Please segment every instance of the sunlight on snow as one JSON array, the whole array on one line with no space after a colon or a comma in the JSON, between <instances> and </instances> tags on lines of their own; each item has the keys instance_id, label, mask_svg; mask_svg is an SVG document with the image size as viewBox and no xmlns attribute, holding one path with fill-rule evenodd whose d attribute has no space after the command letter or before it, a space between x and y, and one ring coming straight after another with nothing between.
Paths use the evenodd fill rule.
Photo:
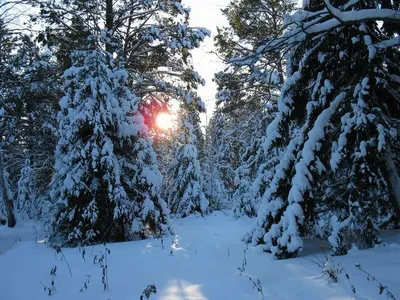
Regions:
<instances>
[{"instance_id":1,"label":"sunlight on snow","mask_svg":"<svg viewBox=\"0 0 400 300\"><path fill-rule=\"evenodd\" d=\"M176 236L171 246L171 248L173 251L177 251L181 250L182 251L186 251L186 249L182 247L179 243L179 240Z\"/></svg>"},{"instance_id":2,"label":"sunlight on snow","mask_svg":"<svg viewBox=\"0 0 400 300\"><path fill-rule=\"evenodd\" d=\"M207 298L200 292L201 285L197 284L192 284L186 281L174 279L175 280L170 280L169 285L164 291L162 291L160 299L163 300L206 300Z\"/></svg>"}]
</instances>

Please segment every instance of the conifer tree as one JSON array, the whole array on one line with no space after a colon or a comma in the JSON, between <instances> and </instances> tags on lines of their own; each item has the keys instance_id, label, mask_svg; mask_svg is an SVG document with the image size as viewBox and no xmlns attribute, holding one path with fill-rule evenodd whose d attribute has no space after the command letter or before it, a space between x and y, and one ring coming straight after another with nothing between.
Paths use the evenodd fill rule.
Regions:
<instances>
[{"instance_id":1,"label":"conifer tree","mask_svg":"<svg viewBox=\"0 0 400 300\"><path fill-rule=\"evenodd\" d=\"M21 74L23 74L18 87L21 91L19 97L21 103L17 125L18 131L18 135L16 139L18 146L18 159L21 166L26 165L26 157L28 154L32 173L32 179L35 185L36 195L38 198L48 200L49 185L53 172L54 154L57 138L57 113L59 109L58 102L62 94L61 85L61 80L59 77L59 69L52 56L54 54L38 47L31 36L22 35L20 39L20 44L13 60L14 68Z\"/></svg>"},{"instance_id":2,"label":"conifer tree","mask_svg":"<svg viewBox=\"0 0 400 300\"><path fill-rule=\"evenodd\" d=\"M356 2L338 1L332 4L327 0L307 3L306 7L289 18L290 29L281 38L267 41L255 51L254 59L266 52L278 53L284 51L288 54L288 78L282 88L278 104L278 112L273 122L268 127L263 149L283 149L279 164L275 168L271 184L265 192L252 240L255 245L261 244L264 250L269 251L279 258L289 258L297 255L303 248L303 237L320 237L329 240L334 254L344 254L354 243L361 247L370 247L379 242L378 226L388 226L386 221L398 218L398 198L393 183L398 180L398 166L393 160L396 141L399 107L398 100L399 86L396 78L400 68L393 62L398 60L399 53L395 46L398 39L394 31L385 30L386 26L400 23L394 16L398 11L396 4L381 9L378 2L360 1ZM382 22L382 26L378 26L378 21Z\"/></svg>"},{"instance_id":3,"label":"conifer tree","mask_svg":"<svg viewBox=\"0 0 400 300\"><path fill-rule=\"evenodd\" d=\"M137 111L139 100L128 88L128 73L124 70L122 62L113 59L111 54L95 46L93 50L75 52L73 56L73 66L65 72L65 95L60 101L61 111L58 117L60 138L56 150L55 174L53 180L52 197L57 203L52 238L54 242L60 242L72 245L79 243L84 244L103 241L120 241L138 237L143 238L148 236L165 234L170 231L169 214L166 204L159 196L161 177L157 167L156 157L146 133L146 128L143 123L143 116ZM107 34L100 38L92 37L89 42L95 45L108 42Z\"/></svg>"},{"instance_id":4,"label":"conifer tree","mask_svg":"<svg viewBox=\"0 0 400 300\"><path fill-rule=\"evenodd\" d=\"M89 46L86 41L88 36L92 34L99 34L100 29L105 26L113 38L117 38L121 44L121 48L118 54L125 62L125 67L132 75L129 85L142 100L152 94L162 93L180 101L193 102L204 110L204 104L197 95L196 88L204 83L201 77L194 71L189 50L199 47L201 42L209 35L209 31L203 28L193 28L189 26L190 9L183 6L181 1L136 0L122 1L76 0L65 2L35 0L31 3L40 9L39 17L33 18L38 22L43 21L47 26L38 39L45 45L53 49L56 54L62 73L70 64L69 54L73 50L84 50Z\"/></svg>"},{"instance_id":5,"label":"conifer tree","mask_svg":"<svg viewBox=\"0 0 400 300\"><path fill-rule=\"evenodd\" d=\"M260 198L269 182L271 174L270 170L278 160L277 153L272 154L265 152L262 146L262 140L265 135L266 127L273 117L276 110L276 104L280 87L285 76L285 60L277 53L267 53L253 60L246 60L246 57L251 56L253 49L257 49L266 39L273 39L282 32L284 24L284 17L293 10L294 3L290 1L244 0L240 1L232 1L222 13L227 17L230 27L219 28L216 43L220 54L227 64L227 69L215 75L218 86L217 103L221 111L229 122L230 141L232 156L232 164L236 170L236 190L233 196L235 216L245 215L254 216L258 208Z\"/></svg>"},{"instance_id":6,"label":"conifer tree","mask_svg":"<svg viewBox=\"0 0 400 300\"><path fill-rule=\"evenodd\" d=\"M3 13L0 16L0 133L0 196L4 205L5 213L7 217L7 225L14 228L16 221L14 211L14 199L10 184L10 178L8 170L14 154L13 149L16 145L15 140L16 133L15 131L17 116L19 92L15 84L20 80L20 75L13 69L11 52L16 48L16 38L6 26Z\"/></svg>"},{"instance_id":7,"label":"conifer tree","mask_svg":"<svg viewBox=\"0 0 400 300\"><path fill-rule=\"evenodd\" d=\"M23 168L22 166L20 177L18 181L18 187L15 208L21 218L28 218L32 219L38 216L38 212L39 208L37 201L36 194L36 188L33 176L30 159L27 158L25 161Z\"/></svg>"},{"instance_id":8,"label":"conifer tree","mask_svg":"<svg viewBox=\"0 0 400 300\"><path fill-rule=\"evenodd\" d=\"M185 217L194 213L199 213L203 215L208 212L209 202L204 193L204 181L197 148L197 138L196 131L199 130L198 113L194 105L186 105L180 109L178 128L178 144L174 159L170 167L168 182L166 193L168 198L168 204L173 215L177 217Z\"/></svg>"},{"instance_id":9,"label":"conifer tree","mask_svg":"<svg viewBox=\"0 0 400 300\"><path fill-rule=\"evenodd\" d=\"M48 188L53 170L53 160L56 141L56 124L57 98L60 94L59 83L57 76L57 71L50 54L42 51L37 47L30 36L17 32L14 40L12 54L7 54L7 63L4 68L4 77L2 93L4 108L6 115L2 123L4 135L3 144L4 165L7 169L9 184L11 190L10 195L18 195L18 183L27 154L29 155L32 169L32 179L35 184L34 190L38 199L48 199ZM28 217L36 217L31 213ZM37 214L41 210L36 210ZM21 207L20 203L16 204Z\"/></svg>"},{"instance_id":10,"label":"conifer tree","mask_svg":"<svg viewBox=\"0 0 400 300\"><path fill-rule=\"evenodd\" d=\"M170 232L168 210L160 195L161 179L151 142L138 107L139 103L149 95L161 93L186 103L191 103L201 110L205 107L195 91L198 84L205 84L191 66L189 50L198 47L200 43L209 33L204 28L192 28L188 26L189 10L178 1L147 1L142 0L122 1L90 1L75 0L67 2L47 1L31 1L40 9L40 14L31 20L45 23L44 29L37 39L56 54L59 72L64 74L64 96L60 102L61 110L58 118L59 134L51 196L56 205L53 210L54 215L52 241L71 245L109 240L121 240ZM100 153L91 157L96 160L90 165L83 157L96 148ZM110 115L99 120L99 111L107 111ZM107 107L115 109L122 105L121 112L109 111ZM87 102L94 107L89 107L82 104ZM104 127L104 133L95 131ZM72 176L78 176L82 181L78 181ZM75 132L75 137L66 133ZM76 123L74 113L78 113ZM107 149L100 151L105 144ZM100 157L109 156L109 160Z\"/></svg>"},{"instance_id":11,"label":"conifer tree","mask_svg":"<svg viewBox=\"0 0 400 300\"><path fill-rule=\"evenodd\" d=\"M226 121L224 116L219 109L216 109L213 114L206 129L206 148L205 155L202 162L204 178L204 191L210 202L210 208L214 210L228 209L232 207L230 199L230 194L232 190L234 171L230 163L229 138L229 134Z\"/></svg>"}]
</instances>

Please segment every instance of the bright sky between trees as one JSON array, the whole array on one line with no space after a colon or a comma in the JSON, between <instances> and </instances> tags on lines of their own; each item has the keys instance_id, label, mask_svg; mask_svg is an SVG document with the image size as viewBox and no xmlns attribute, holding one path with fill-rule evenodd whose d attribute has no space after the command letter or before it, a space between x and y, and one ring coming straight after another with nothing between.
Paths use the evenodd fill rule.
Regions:
<instances>
[{"instance_id":1,"label":"bright sky between trees","mask_svg":"<svg viewBox=\"0 0 400 300\"><path fill-rule=\"evenodd\" d=\"M227 20L222 15L221 10L229 4L230 0L207 0L203 1L195 0L184 0L183 5L191 7L190 24L192 26L205 27L211 31L211 38L207 38L200 48L193 51L193 61L195 70L206 80L206 85L199 88L199 94L206 103L207 113L201 115L203 125L211 116L214 108L216 89L216 85L212 80L215 73L223 69L223 64L216 55L210 52L215 50L213 39L216 33L217 26L221 27L228 24Z\"/></svg>"}]
</instances>

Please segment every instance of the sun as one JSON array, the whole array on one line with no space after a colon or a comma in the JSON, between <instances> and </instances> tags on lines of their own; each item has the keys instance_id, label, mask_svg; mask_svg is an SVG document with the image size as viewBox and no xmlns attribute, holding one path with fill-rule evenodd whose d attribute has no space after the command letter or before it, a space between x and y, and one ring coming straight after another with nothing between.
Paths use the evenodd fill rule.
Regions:
<instances>
[{"instance_id":1,"label":"sun","mask_svg":"<svg viewBox=\"0 0 400 300\"><path fill-rule=\"evenodd\" d=\"M163 113L159 113L156 118L156 126L163 130L167 130L171 128L173 124L172 120L172 116L168 113L162 112Z\"/></svg>"}]
</instances>

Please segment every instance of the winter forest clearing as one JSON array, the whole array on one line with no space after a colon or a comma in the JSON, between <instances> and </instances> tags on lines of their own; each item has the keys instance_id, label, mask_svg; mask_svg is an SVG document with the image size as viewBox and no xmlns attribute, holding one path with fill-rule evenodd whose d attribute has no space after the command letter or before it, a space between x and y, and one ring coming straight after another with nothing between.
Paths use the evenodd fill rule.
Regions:
<instances>
[{"instance_id":1,"label":"winter forest clearing","mask_svg":"<svg viewBox=\"0 0 400 300\"><path fill-rule=\"evenodd\" d=\"M264 0L243 0L204 5L218 11L227 23L209 29L191 24L189 16L197 14L182 0L2 0L0 5L0 268L0 299L151 299L395 299L400 296L398 271L400 264L400 4L392 0ZM208 86L194 60L195 53L211 39L214 44L208 51L221 62L213 78L212 110L206 123L199 121L208 108L200 89Z\"/></svg>"},{"instance_id":2,"label":"winter forest clearing","mask_svg":"<svg viewBox=\"0 0 400 300\"><path fill-rule=\"evenodd\" d=\"M393 295L400 295L400 287L397 274L400 267L400 232L393 233L385 239L386 245L363 251L354 249L346 256L334 257L332 262L327 263L316 241L307 241L307 254L291 260L276 260L271 256L247 246L240 239L253 224L253 220L246 218L236 220L222 212L216 212L206 217L192 216L174 221L177 235L159 239L91 246L80 249L63 248L58 254L42 242L33 242L31 236L29 241L17 242L13 249L0 256L0 264L7 274L1 277L0 286L2 293L2 299L46 299L48 291L44 290L43 284L52 289L51 299L139 299L144 289L151 284L156 287L157 293L152 295L149 299L180 300L224 299L365 299L391 299L384 290L380 296L379 283L368 280L368 276L355 267L357 263L368 272L375 275L377 280L387 287ZM110 249L105 262L107 266L107 290L103 292L102 269L99 259L105 254L106 249ZM338 278L337 284L322 267L335 273ZM54 276L49 272L56 267ZM6 231L2 228L0 236ZM317 266L326 263L326 267ZM356 290L352 293L352 285Z\"/></svg>"}]
</instances>

